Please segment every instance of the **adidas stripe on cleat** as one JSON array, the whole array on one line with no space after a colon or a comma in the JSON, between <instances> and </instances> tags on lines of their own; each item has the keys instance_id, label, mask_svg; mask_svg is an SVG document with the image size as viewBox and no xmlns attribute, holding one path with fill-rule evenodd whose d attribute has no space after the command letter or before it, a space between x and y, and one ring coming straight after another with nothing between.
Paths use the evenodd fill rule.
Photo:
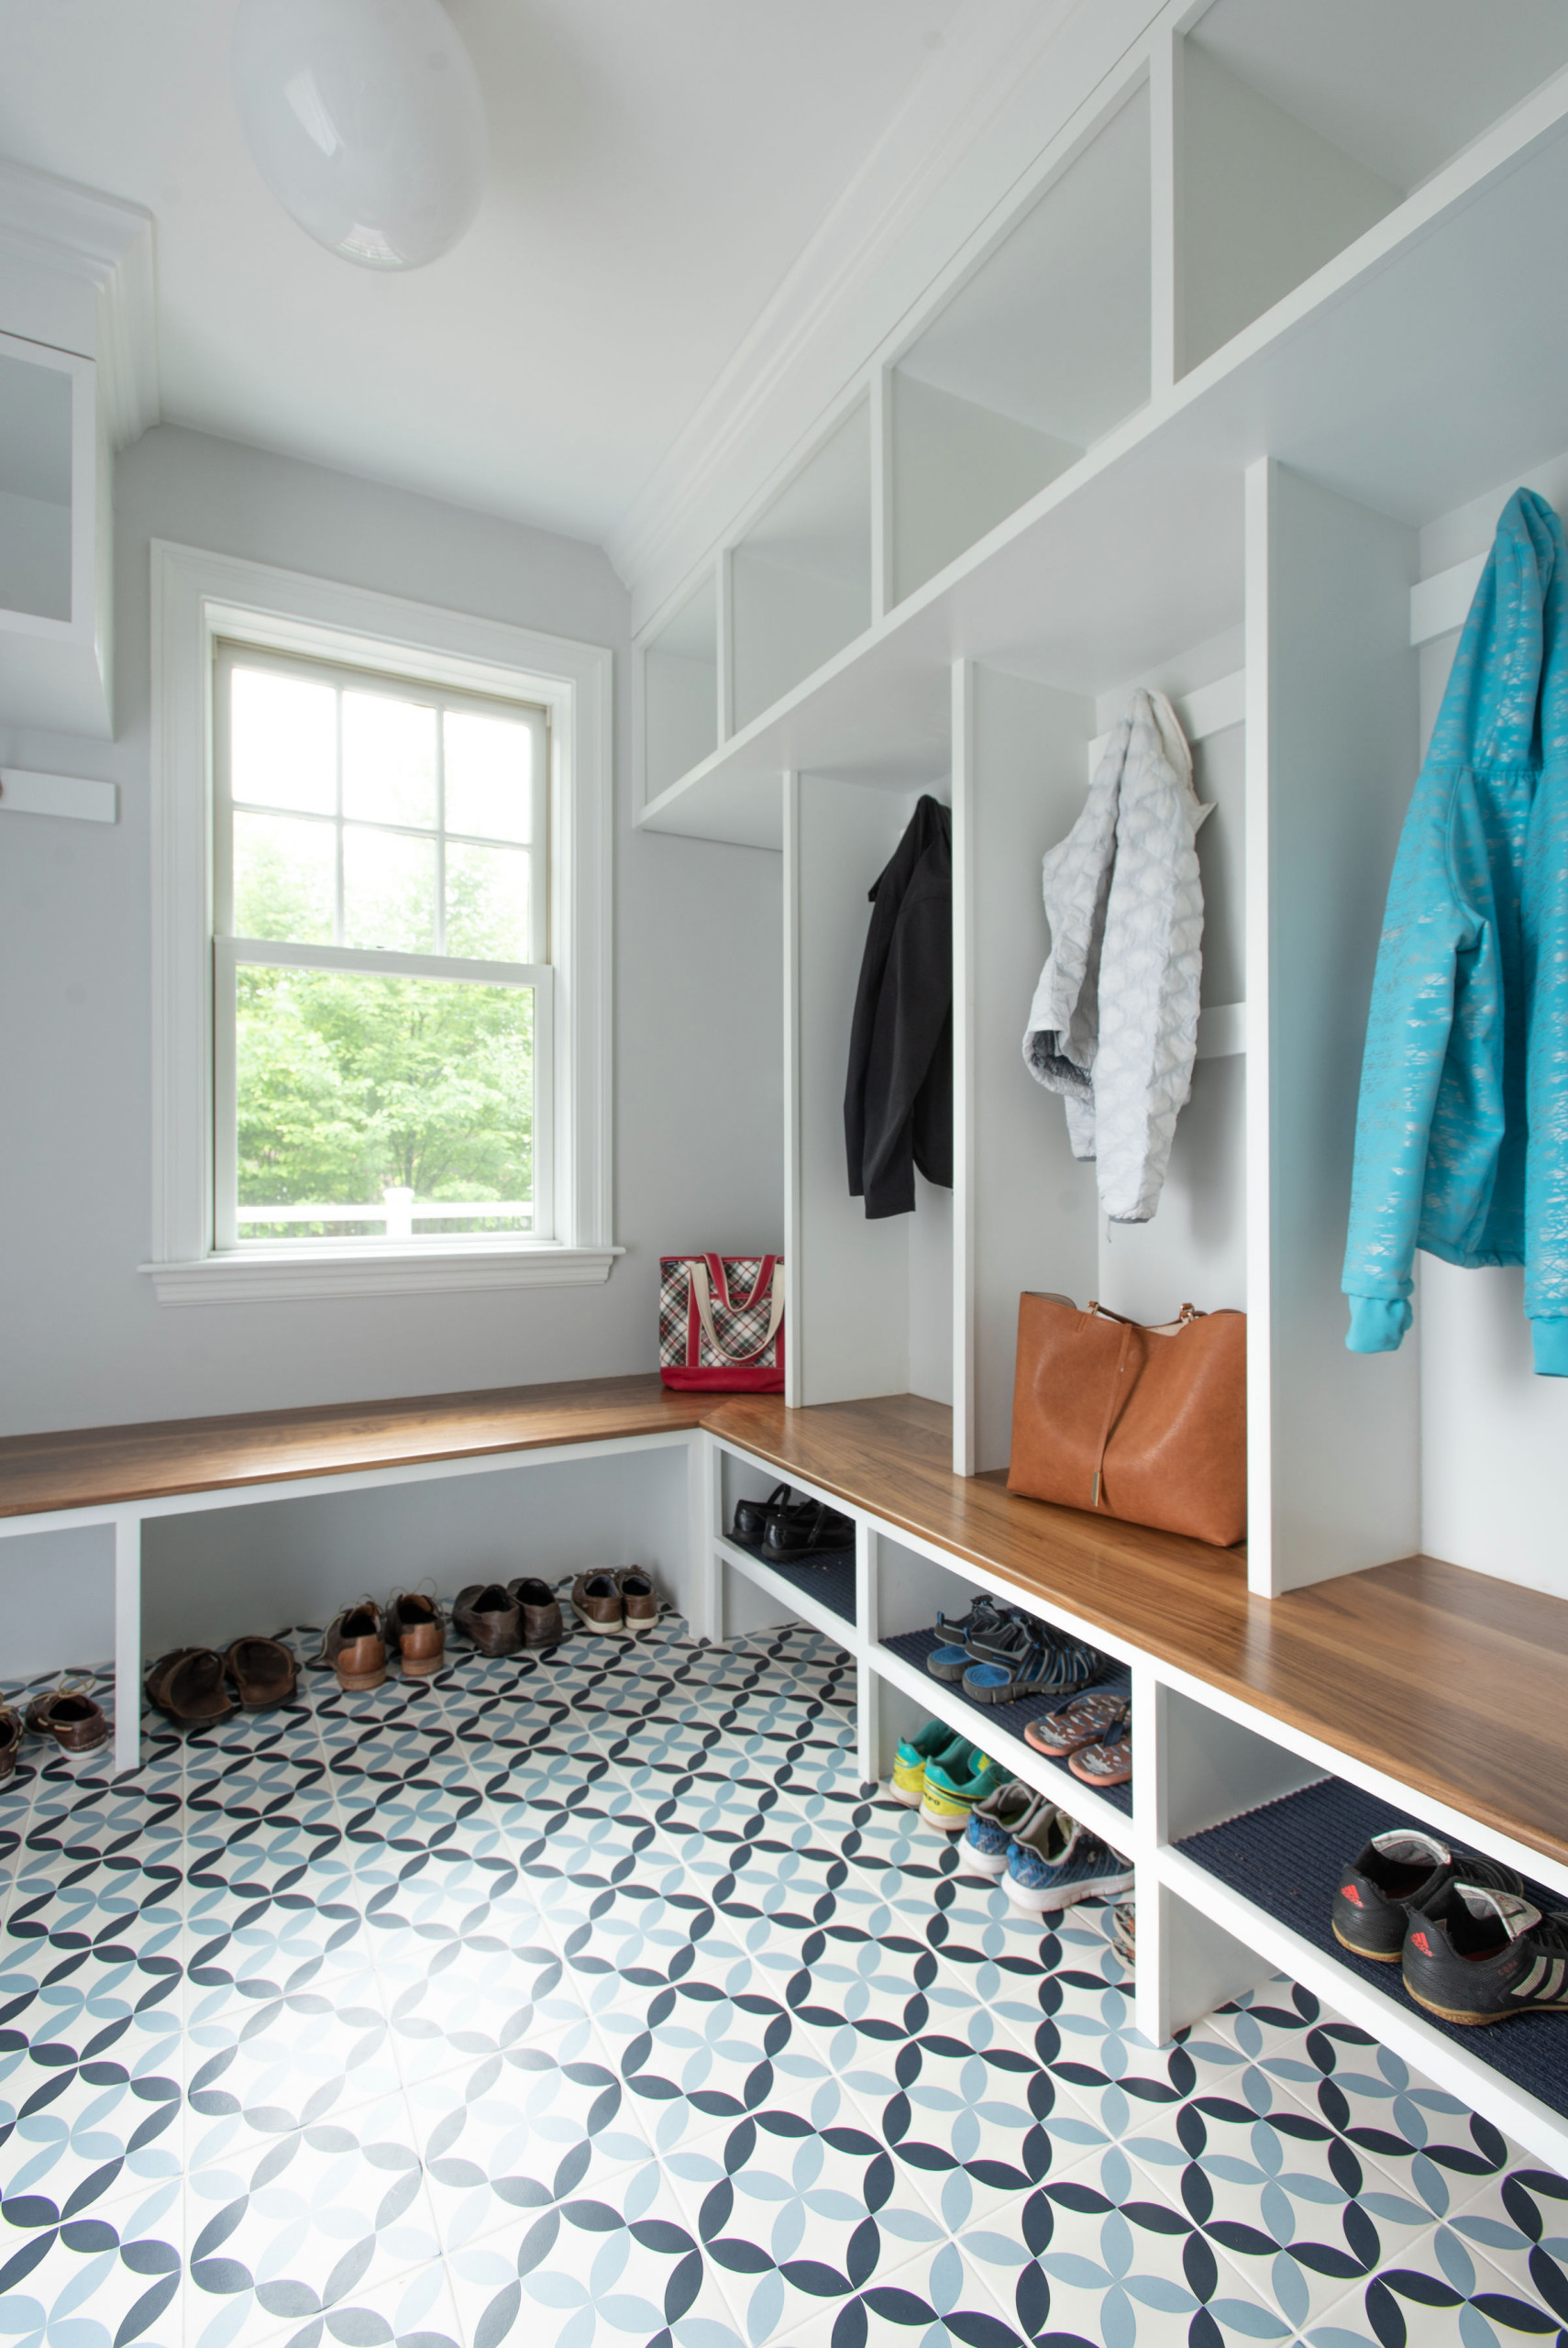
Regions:
<instances>
[{"instance_id":1,"label":"adidas stripe on cleat","mask_svg":"<svg viewBox=\"0 0 1568 2348\"><path fill-rule=\"evenodd\" d=\"M1413 1911L1403 1951L1403 1977L1406 1988L1418 2004L1452 2024L1488 2025L1515 2014L1568 2010L1568 1914L1544 1914L1528 1899L1509 1893L1453 1880L1425 1911Z\"/></svg>"}]
</instances>

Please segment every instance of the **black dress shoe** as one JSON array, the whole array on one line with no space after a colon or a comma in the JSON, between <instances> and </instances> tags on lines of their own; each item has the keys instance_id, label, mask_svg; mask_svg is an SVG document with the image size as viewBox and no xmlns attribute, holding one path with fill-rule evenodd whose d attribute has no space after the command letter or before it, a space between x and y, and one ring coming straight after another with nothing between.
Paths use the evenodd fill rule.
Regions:
<instances>
[{"instance_id":1,"label":"black dress shoe","mask_svg":"<svg viewBox=\"0 0 1568 2348\"><path fill-rule=\"evenodd\" d=\"M737 1502L733 1522L733 1537L739 1542L759 1545L763 1542L767 1525L775 1516L789 1506L790 1489L786 1483L778 1483L764 1501L744 1500Z\"/></svg>"},{"instance_id":2,"label":"black dress shoe","mask_svg":"<svg viewBox=\"0 0 1568 2348\"><path fill-rule=\"evenodd\" d=\"M764 1557L770 1561L799 1561L815 1555L838 1553L855 1546L855 1529L852 1520L822 1502L807 1501L797 1508L781 1511L769 1519L762 1542Z\"/></svg>"}]
</instances>

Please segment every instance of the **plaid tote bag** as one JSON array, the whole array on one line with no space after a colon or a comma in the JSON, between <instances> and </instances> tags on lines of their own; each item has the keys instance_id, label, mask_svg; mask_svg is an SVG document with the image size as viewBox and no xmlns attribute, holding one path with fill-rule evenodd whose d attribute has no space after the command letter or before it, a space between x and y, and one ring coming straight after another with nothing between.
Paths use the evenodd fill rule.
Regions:
<instances>
[{"instance_id":1,"label":"plaid tote bag","mask_svg":"<svg viewBox=\"0 0 1568 2348\"><path fill-rule=\"evenodd\" d=\"M715 1255L660 1258L659 1351L661 1379L668 1388L780 1393L784 1388L783 1260L778 1257L726 1257Z\"/></svg>"}]
</instances>

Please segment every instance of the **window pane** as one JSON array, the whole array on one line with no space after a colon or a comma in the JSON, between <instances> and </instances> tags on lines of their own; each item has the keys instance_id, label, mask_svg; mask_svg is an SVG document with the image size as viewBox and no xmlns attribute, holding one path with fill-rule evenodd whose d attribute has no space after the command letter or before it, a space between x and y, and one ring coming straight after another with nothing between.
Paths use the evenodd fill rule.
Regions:
<instances>
[{"instance_id":1,"label":"window pane","mask_svg":"<svg viewBox=\"0 0 1568 2348\"><path fill-rule=\"evenodd\" d=\"M344 889L344 944L356 947L431 952L435 947L436 843L348 824L343 828Z\"/></svg>"},{"instance_id":2,"label":"window pane","mask_svg":"<svg viewBox=\"0 0 1568 2348\"><path fill-rule=\"evenodd\" d=\"M306 943L332 943L334 914L336 830L335 825L236 811L233 820L233 925L235 936Z\"/></svg>"},{"instance_id":3,"label":"window pane","mask_svg":"<svg viewBox=\"0 0 1568 2348\"><path fill-rule=\"evenodd\" d=\"M343 808L345 814L380 822L434 827L436 818L436 710L381 694L345 692L343 698Z\"/></svg>"},{"instance_id":4,"label":"window pane","mask_svg":"<svg viewBox=\"0 0 1568 2348\"><path fill-rule=\"evenodd\" d=\"M531 958L529 941L529 851L513 848L490 848L448 842L447 853L447 914L446 949L449 954L507 961L525 961Z\"/></svg>"},{"instance_id":5,"label":"window pane","mask_svg":"<svg viewBox=\"0 0 1568 2348\"><path fill-rule=\"evenodd\" d=\"M534 991L339 972L241 966L237 974L238 1235L242 1241L448 1236L467 1232L530 1230L533 1226Z\"/></svg>"},{"instance_id":6,"label":"window pane","mask_svg":"<svg viewBox=\"0 0 1568 2348\"><path fill-rule=\"evenodd\" d=\"M234 800L328 815L336 812L336 695L333 688L268 670L235 668L231 671L231 790Z\"/></svg>"},{"instance_id":7,"label":"window pane","mask_svg":"<svg viewBox=\"0 0 1568 2348\"><path fill-rule=\"evenodd\" d=\"M531 839L533 726L528 722L509 721L449 709L443 719L446 784L445 825L448 832L524 843Z\"/></svg>"}]
</instances>

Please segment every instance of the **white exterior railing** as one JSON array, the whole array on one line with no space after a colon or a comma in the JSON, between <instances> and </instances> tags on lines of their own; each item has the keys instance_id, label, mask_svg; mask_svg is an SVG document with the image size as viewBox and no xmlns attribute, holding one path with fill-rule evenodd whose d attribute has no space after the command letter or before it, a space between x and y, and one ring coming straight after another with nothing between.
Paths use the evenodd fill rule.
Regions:
<instances>
[{"instance_id":1,"label":"white exterior railing","mask_svg":"<svg viewBox=\"0 0 1568 2348\"><path fill-rule=\"evenodd\" d=\"M236 1212L238 1225L382 1223L388 1240L411 1239L414 1220L426 1224L502 1219L533 1223L532 1201L416 1202L412 1188L389 1188L379 1203L297 1203L272 1205L240 1205Z\"/></svg>"}]
</instances>

